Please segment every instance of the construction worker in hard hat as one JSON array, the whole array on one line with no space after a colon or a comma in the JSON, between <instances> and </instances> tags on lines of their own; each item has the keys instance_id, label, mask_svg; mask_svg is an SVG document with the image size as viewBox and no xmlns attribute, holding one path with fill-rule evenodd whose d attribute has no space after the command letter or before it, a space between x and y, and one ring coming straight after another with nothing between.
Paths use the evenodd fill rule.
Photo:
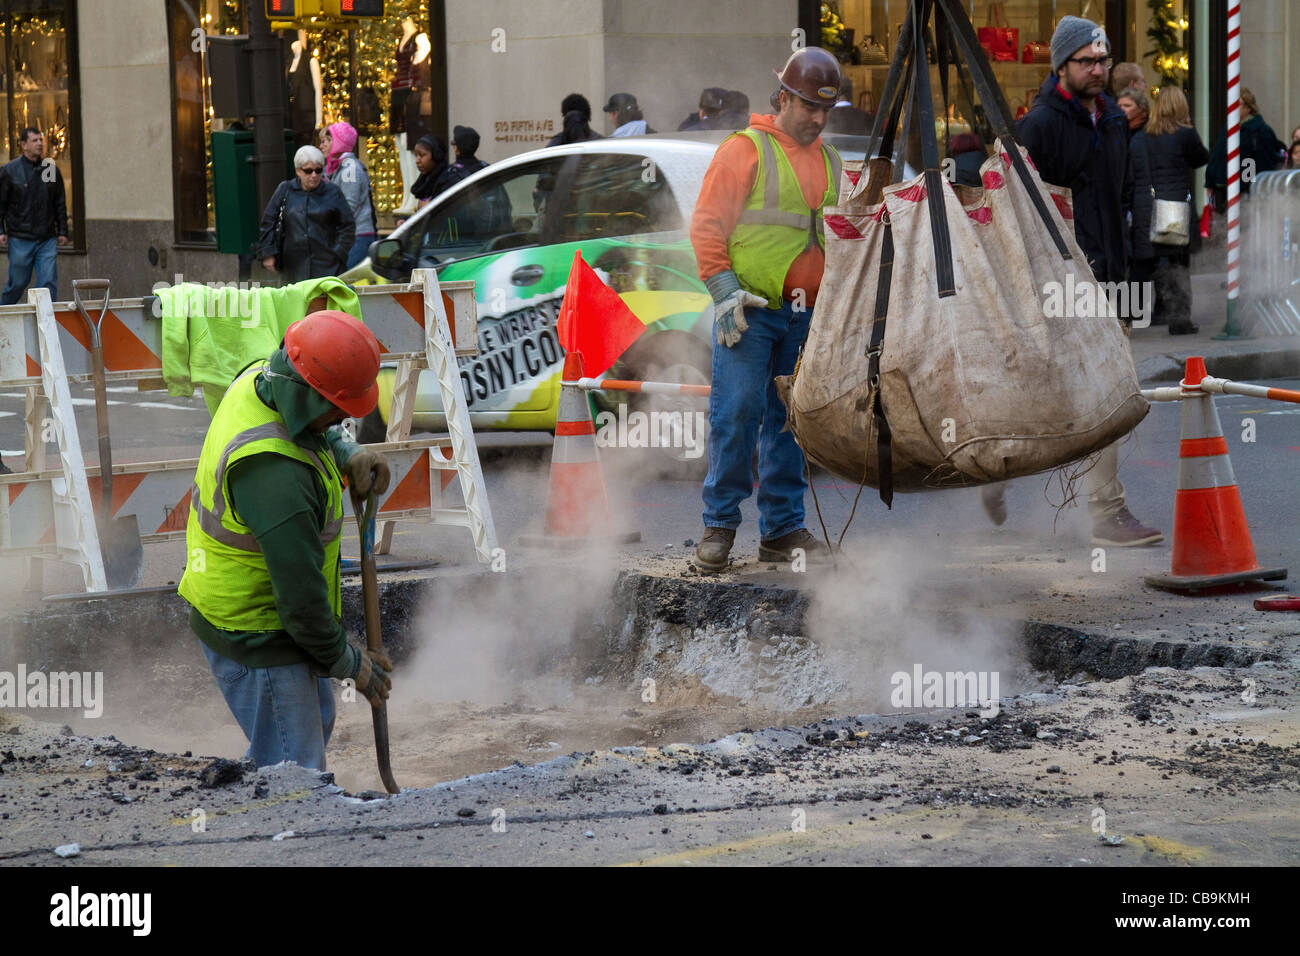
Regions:
<instances>
[{"instance_id":1,"label":"construction worker in hard hat","mask_svg":"<svg viewBox=\"0 0 1300 956\"><path fill-rule=\"evenodd\" d=\"M377 406L380 347L373 334L359 320L339 311L319 311L288 326L280 349L240 374L225 393L206 435L191 496L186 538L188 563L177 590L191 606L190 620L218 686L250 744L247 755L261 766L288 760L322 771L336 710L330 678L349 680L377 707L389 696L391 664L385 655L350 646L341 623L340 537L343 527L343 477L361 495L384 493L390 480L388 467L378 453L348 441L338 426L346 416L364 417Z\"/></svg>"},{"instance_id":2,"label":"construction worker in hard hat","mask_svg":"<svg viewBox=\"0 0 1300 956\"><path fill-rule=\"evenodd\" d=\"M770 99L776 115L752 114L749 127L721 143L704 177L689 231L701 274L713 298L715 340L712 347L712 385L709 410L708 470L703 489L705 531L696 549L697 564L710 572L725 569L741 517L740 504L753 490L752 460L758 446L759 560L789 562L796 548L815 553L820 545L804 525L805 459L786 423L786 413L773 379L791 374L807 333L824 266L824 240L821 209L836 202L841 160L833 148L822 143L820 134L838 97L841 75L837 59L823 49L810 47L795 52L777 75L779 87Z\"/></svg>"}]
</instances>

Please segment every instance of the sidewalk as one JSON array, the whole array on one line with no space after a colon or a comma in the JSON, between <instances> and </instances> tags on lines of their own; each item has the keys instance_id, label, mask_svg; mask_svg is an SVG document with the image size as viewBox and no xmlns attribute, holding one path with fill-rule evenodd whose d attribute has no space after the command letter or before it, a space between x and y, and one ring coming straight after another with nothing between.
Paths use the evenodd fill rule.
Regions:
<instances>
[{"instance_id":1,"label":"sidewalk","mask_svg":"<svg viewBox=\"0 0 1300 956\"><path fill-rule=\"evenodd\" d=\"M1205 357L1208 371L1213 376L1249 382L1272 378L1300 377L1300 335L1262 335L1229 341L1214 339L1222 332L1226 319L1225 273L1197 273L1192 274L1193 304L1193 321L1201 330L1195 335L1170 336L1166 325L1132 330L1131 341L1133 356L1141 384L1175 383L1181 379L1187 357L1198 355Z\"/></svg>"}]
</instances>

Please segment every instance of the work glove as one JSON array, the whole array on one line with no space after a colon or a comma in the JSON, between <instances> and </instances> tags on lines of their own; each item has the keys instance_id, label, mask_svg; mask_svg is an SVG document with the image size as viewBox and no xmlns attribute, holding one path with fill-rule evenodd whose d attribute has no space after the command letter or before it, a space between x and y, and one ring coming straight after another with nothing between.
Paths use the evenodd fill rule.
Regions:
<instances>
[{"instance_id":1,"label":"work glove","mask_svg":"<svg viewBox=\"0 0 1300 956\"><path fill-rule=\"evenodd\" d=\"M357 689L366 695L373 708L380 708L388 698L392 683L390 675L394 665L382 651L372 651L368 650L359 653L359 669L355 679Z\"/></svg>"},{"instance_id":2,"label":"work glove","mask_svg":"<svg viewBox=\"0 0 1300 956\"><path fill-rule=\"evenodd\" d=\"M733 270L726 270L707 279L706 284L715 304L715 331L718 343L729 347L734 347L748 327L744 312L745 307L767 307L769 301L742 289Z\"/></svg>"},{"instance_id":3,"label":"work glove","mask_svg":"<svg viewBox=\"0 0 1300 956\"><path fill-rule=\"evenodd\" d=\"M348 458L343 470L349 481L350 486L361 499L371 494L382 495L390 485L390 470L382 455L365 446L356 446L357 450Z\"/></svg>"},{"instance_id":4,"label":"work glove","mask_svg":"<svg viewBox=\"0 0 1300 956\"><path fill-rule=\"evenodd\" d=\"M352 679L357 689L365 695L373 707L380 707L388 697L391 686L392 663L384 652L356 648L348 644L344 653L330 670L329 676L339 680Z\"/></svg>"}]
</instances>

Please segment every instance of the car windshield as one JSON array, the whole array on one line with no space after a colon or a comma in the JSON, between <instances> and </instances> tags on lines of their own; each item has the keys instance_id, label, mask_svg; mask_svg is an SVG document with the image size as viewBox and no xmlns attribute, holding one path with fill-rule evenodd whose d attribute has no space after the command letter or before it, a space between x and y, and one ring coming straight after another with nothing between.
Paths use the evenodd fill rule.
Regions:
<instances>
[{"instance_id":1,"label":"car windshield","mask_svg":"<svg viewBox=\"0 0 1300 956\"><path fill-rule=\"evenodd\" d=\"M683 228L682 216L663 173L649 157L635 154L595 153L581 157L566 203L557 218L557 242L579 241L593 238L626 236L640 233L661 232Z\"/></svg>"},{"instance_id":2,"label":"car windshield","mask_svg":"<svg viewBox=\"0 0 1300 956\"><path fill-rule=\"evenodd\" d=\"M553 159L514 168L495 175L489 175L456 192L433 211L414 222L403 239L409 257L417 267L428 267L500 250L536 244L541 241L541 231L561 160Z\"/></svg>"}]
</instances>

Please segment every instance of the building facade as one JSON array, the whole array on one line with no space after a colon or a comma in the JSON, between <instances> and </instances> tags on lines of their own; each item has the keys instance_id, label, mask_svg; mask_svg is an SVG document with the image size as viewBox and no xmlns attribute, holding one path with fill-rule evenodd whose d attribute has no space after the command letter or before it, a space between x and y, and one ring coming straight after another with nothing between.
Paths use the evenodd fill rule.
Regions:
<instances>
[{"instance_id":1,"label":"building facade","mask_svg":"<svg viewBox=\"0 0 1300 956\"><path fill-rule=\"evenodd\" d=\"M874 107L906 7L904 0L716 0L387 0L384 16L351 30L315 29L282 32L287 122L302 142L314 139L316 124L346 119L363 130L361 156L370 171L380 213L394 209L402 197L397 132L409 132L410 97L419 96L418 120L446 141L453 125L473 126L481 135L480 157L490 162L542 145L560 129L559 101L577 91L592 103L595 130L610 132L601 108L612 93L633 92L653 129L673 131L709 85L741 90L757 111L765 110L777 68L800 41L836 47L853 82L855 104ZM5 56L0 99L6 114L3 161L15 157L22 128L40 128L67 186L71 244L59 254L60 298L66 298L75 277L110 277L115 295L140 295L178 275L197 281L236 281L237 257L216 251L209 136L234 121L213 113L205 36L246 33L249 0L0 0ZM1013 29L1017 47L1050 40L1052 25L1067 12L1104 20L1123 58L1142 62L1153 85L1161 78L1147 33L1155 21L1221 17L1227 0L1021 0L997 4L975 0L965 4L975 25ZM1243 79L1282 139L1300 122L1300 88L1290 50L1300 49L1300 17L1285 0L1251 0L1243 5ZM1021 106L1049 67L1018 58L994 66L1012 110ZM424 54L411 91L397 96L402 38L414 36ZM1191 22L1185 35L1188 81L1197 73ZM255 265L252 278L274 282ZM1211 142L1219 130L1205 128L1201 136Z\"/></svg>"}]
</instances>

